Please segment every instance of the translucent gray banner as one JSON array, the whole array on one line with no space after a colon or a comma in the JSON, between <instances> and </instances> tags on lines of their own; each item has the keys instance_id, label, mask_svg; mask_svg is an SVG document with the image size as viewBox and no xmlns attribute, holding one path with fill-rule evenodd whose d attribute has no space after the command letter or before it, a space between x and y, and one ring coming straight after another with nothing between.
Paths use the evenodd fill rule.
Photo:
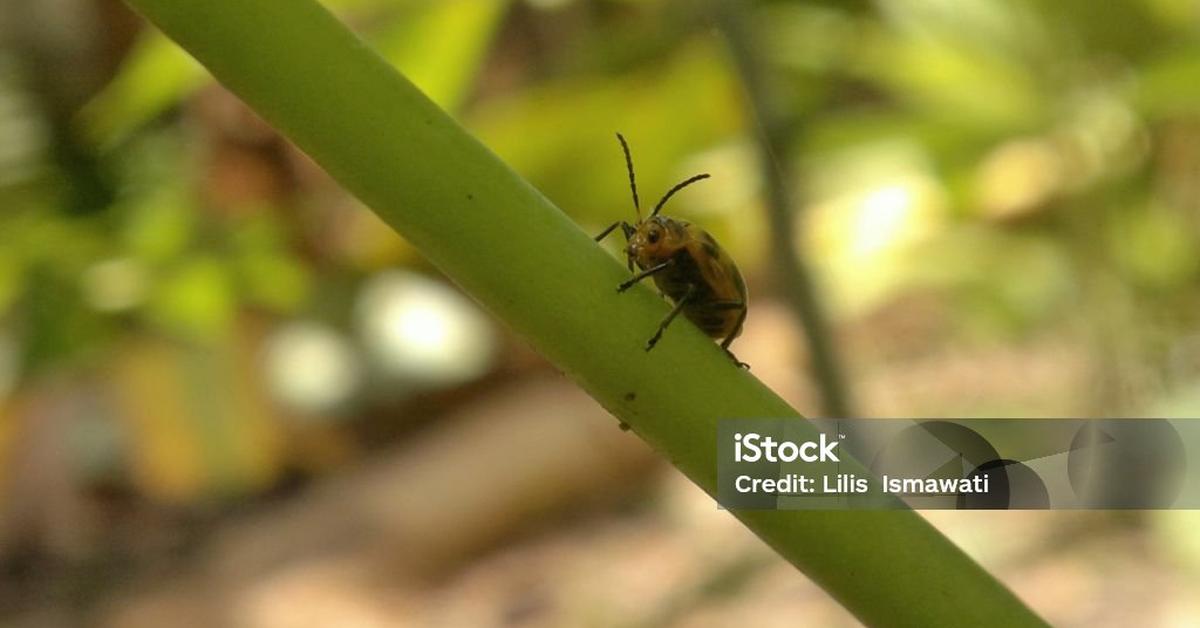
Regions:
<instances>
[{"instance_id":1,"label":"translucent gray banner","mask_svg":"<svg viewBox=\"0 0 1200 628\"><path fill-rule=\"evenodd\" d=\"M729 509L832 510L917 508L925 509L1200 509L1200 476L1191 460L1200 460L1200 419L996 419L934 420L876 419L731 419L718 422L718 503Z\"/></svg>"}]
</instances>

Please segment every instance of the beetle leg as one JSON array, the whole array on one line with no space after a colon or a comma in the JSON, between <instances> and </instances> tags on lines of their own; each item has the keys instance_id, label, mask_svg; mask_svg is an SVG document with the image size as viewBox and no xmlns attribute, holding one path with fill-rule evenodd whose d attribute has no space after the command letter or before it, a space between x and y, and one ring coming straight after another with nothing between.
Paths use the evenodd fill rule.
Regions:
<instances>
[{"instance_id":1,"label":"beetle leg","mask_svg":"<svg viewBox=\"0 0 1200 628\"><path fill-rule=\"evenodd\" d=\"M721 347L727 355L735 364L739 368L750 370L750 367L747 363L740 361L732 351L725 347Z\"/></svg>"},{"instance_id":2,"label":"beetle leg","mask_svg":"<svg viewBox=\"0 0 1200 628\"><path fill-rule=\"evenodd\" d=\"M745 302L723 302L713 305L717 309L742 309L733 329L723 340L720 346L735 363L740 368L750 369L749 365L741 361L730 351L729 347L736 338L740 335L748 312Z\"/></svg>"},{"instance_id":3,"label":"beetle leg","mask_svg":"<svg viewBox=\"0 0 1200 628\"><path fill-rule=\"evenodd\" d=\"M723 341L721 345L723 349L727 349L736 337L740 335L748 310L743 306L733 329L726 337Z\"/></svg>"},{"instance_id":4,"label":"beetle leg","mask_svg":"<svg viewBox=\"0 0 1200 628\"><path fill-rule=\"evenodd\" d=\"M631 287L638 282L673 265L673 259L668 260L656 266L650 268L635 275L618 286L617 292L623 292Z\"/></svg>"},{"instance_id":5,"label":"beetle leg","mask_svg":"<svg viewBox=\"0 0 1200 628\"><path fill-rule=\"evenodd\" d=\"M733 324L733 330L725 336L725 340L721 340L721 347L729 358L742 369L750 369L750 365L745 363L730 351L730 346L737 337L742 334L742 326L746 321L746 306L745 301L716 301L716 303L708 306L715 310L742 310L738 316L738 322Z\"/></svg>"},{"instance_id":6,"label":"beetle leg","mask_svg":"<svg viewBox=\"0 0 1200 628\"><path fill-rule=\"evenodd\" d=\"M614 223L602 231L599 235L595 236L594 240L598 242L602 241L606 237L620 225L620 221Z\"/></svg>"},{"instance_id":7,"label":"beetle leg","mask_svg":"<svg viewBox=\"0 0 1200 628\"><path fill-rule=\"evenodd\" d=\"M694 295L696 290L695 285L689 285L687 292L678 300L674 307L662 321L655 333L648 341L645 347L645 351L650 351L657 343L666 329L684 308Z\"/></svg>"}]
</instances>

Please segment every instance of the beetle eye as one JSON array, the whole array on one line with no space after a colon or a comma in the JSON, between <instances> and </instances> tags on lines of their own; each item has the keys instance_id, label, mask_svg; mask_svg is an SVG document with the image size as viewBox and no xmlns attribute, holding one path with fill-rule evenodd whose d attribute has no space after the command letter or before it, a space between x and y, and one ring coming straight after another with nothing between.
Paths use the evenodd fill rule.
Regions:
<instances>
[{"instance_id":1,"label":"beetle eye","mask_svg":"<svg viewBox=\"0 0 1200 628\"><path fill-rule=\"evenodd\" d=\"M648 233L647 238L649 243L653 244L657 243L660 237L660 233L656 230L653 230Z\"/></svg>"}]
</instances>

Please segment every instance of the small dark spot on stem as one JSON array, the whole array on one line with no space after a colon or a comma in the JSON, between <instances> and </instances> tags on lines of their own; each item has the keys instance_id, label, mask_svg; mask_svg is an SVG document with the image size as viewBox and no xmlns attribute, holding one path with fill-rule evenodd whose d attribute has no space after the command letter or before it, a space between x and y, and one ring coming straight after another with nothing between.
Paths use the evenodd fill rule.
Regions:
<instances>
[{"instance_id":1,"label":"small dark spot on stem","mask_svg":"<svg viewBox=\"0 0 1200 628\"><path fill-rule=\"evenodd\" d=\"M469 193L465 197L469 200L474 200L474 198L473 194Z\"/></svg>"},{"instance_id":2,"label":"small dark spot on stem","mask_svg":"<svg viewBox=\"0 0 1200 628\"><path fill-rule=\"evenodd\" d=\"M636 393L631 391L632 392L627 392L624 396L624 400L628 402L634 401L637 397Z\"/></svg>"},{"instance_id":3,"label":"small dark spot on stem","mask_svg":"<svg viewBox=\"0 0 1200 628\"><path fill-rule=\"evenodd\" d=\"M622 431L630 431L630 427L627 423L621 422L620 421L619 428Z\"/></svg>"}]
</instances>

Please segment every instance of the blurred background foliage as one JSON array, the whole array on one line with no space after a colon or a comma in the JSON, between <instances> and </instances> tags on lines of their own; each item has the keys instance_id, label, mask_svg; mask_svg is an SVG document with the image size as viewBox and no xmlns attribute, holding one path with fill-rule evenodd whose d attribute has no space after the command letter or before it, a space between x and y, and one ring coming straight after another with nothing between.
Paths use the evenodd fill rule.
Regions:
<instances>
[{"instance_id":1,"label":"blurred background foliage","mask_svg":"<svg viewBox=\"0 0 1200 628\"><path fill-rule=\"evenodd\" d=\"M187 549L244 512L344 477L362 465L423 448L450 417L500 417L494 406L528 386L570 387L429 267L397 236L208 77L202 68L114 0L0 0L0 473L1 610L19 617L42 603L87 614L113 595L111 584L186 559ZM1200 377L1200 8L1193 0L776 1L739 4L759 54L773 109L786 115L776 164L796 190L796 243L815 270L862 414L873 416L1197 415ZM764 177L753 148L764 128L749 107L712 2L605 0L328 0L380 53L589 231L633 214L614 130L630 138L644 198L699 170L715 177L673 201L673 212L701 224L729 249L749 279L754 302L741 347L757 373L804 409L814 407L803 349L767 275L776 260L765 243ZM649 457L599 418L607 437L646 467ZM683 594L650 615L672 621L692 599ZM523 412L562 421L558 414L531 392ZM1175 543L1181 519L1168 517L1149 531ZM554 484L559 462L548 461L533 484ZM493 530L472 552L509 538ZM513 531L531 528L530 520L511 514Z\"/></svg>"}]
</instances>

